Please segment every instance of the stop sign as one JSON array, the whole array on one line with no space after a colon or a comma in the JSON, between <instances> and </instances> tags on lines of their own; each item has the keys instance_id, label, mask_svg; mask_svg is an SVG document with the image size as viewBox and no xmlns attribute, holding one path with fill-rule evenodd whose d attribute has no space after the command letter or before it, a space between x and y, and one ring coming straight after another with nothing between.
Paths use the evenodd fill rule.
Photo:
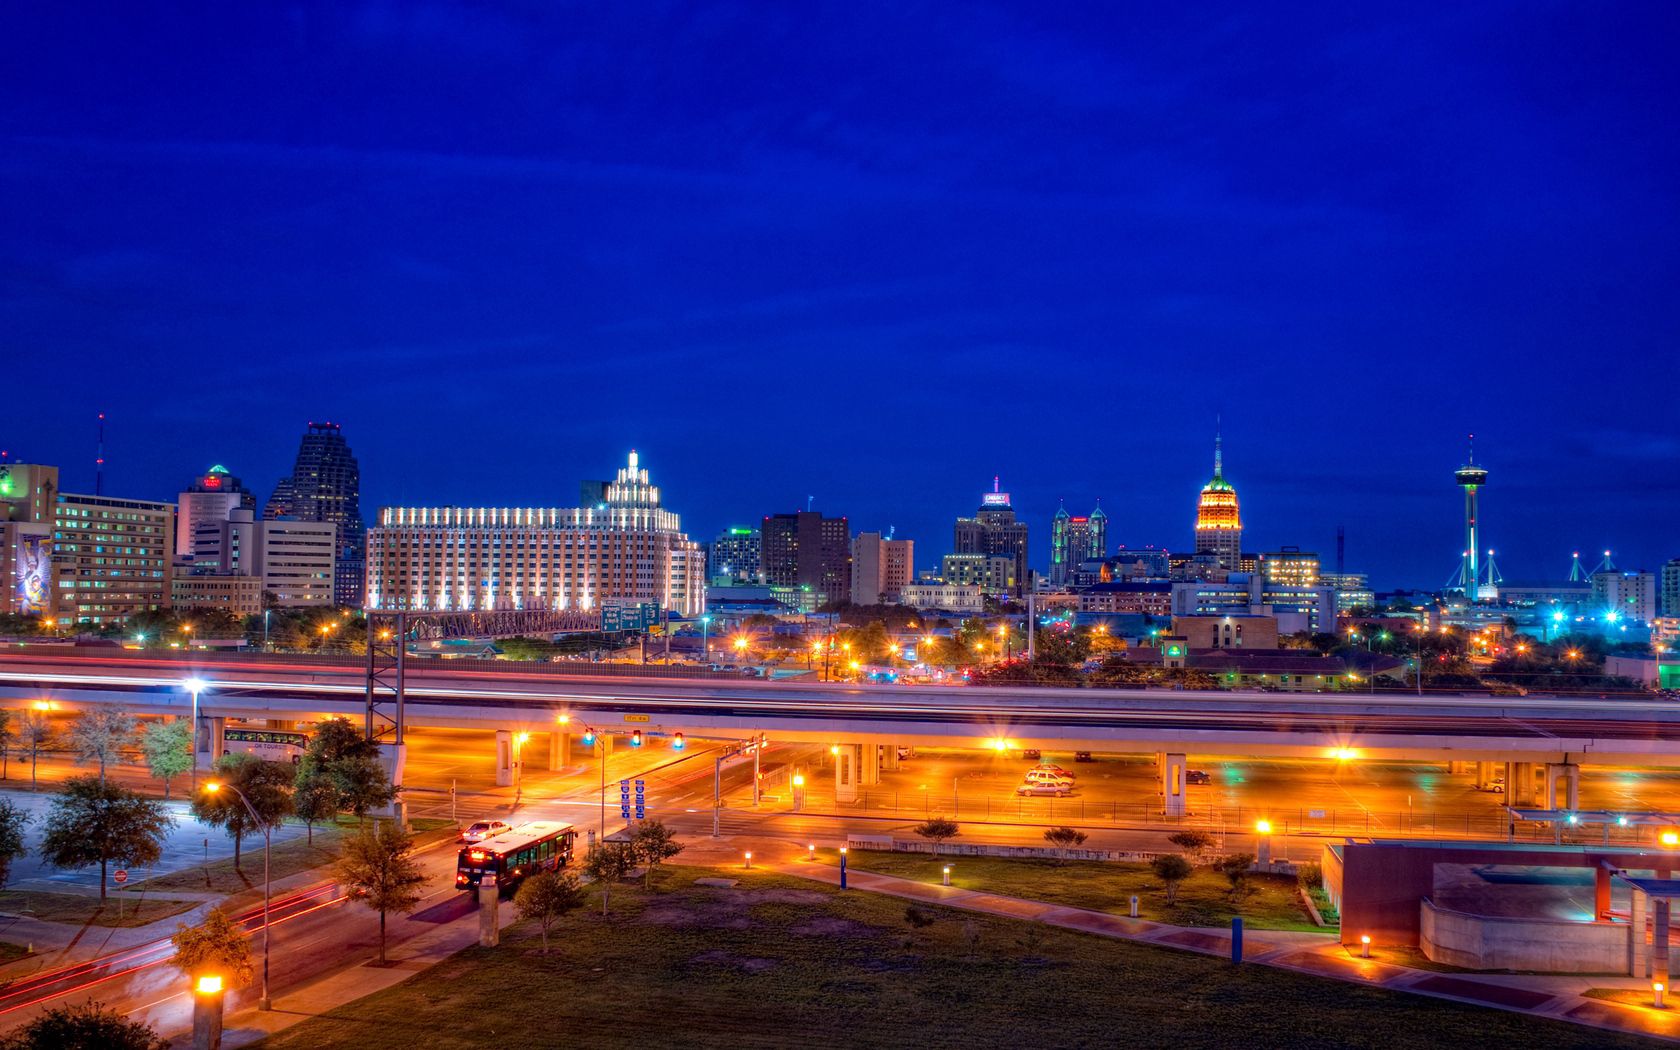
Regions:
<instances>
[{"instance_id":1,"label":"stop sign","mask_svg":"<svg viewBox=\"0 0 1680 1050\"><path fill-rule=\"evenodd\" d=\"M119 885L125 883L128 879L128 871L125 869L117 869L114 873L113 877L115 882Z\"/></svg>"}]
</instances>

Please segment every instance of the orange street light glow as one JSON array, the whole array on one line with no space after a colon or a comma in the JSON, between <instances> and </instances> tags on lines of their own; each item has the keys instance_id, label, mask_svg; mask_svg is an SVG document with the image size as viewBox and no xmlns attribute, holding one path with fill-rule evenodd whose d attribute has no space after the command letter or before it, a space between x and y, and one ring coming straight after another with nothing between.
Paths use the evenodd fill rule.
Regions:
<instances>
[{"instance_id":1,"label":"orange street light glow","mask_svg":"<svg viewBox=\"0 0 1680 1050\"><path fill-rule=\"evenodd\" d=\"M223 977L215 975L204 975L197 980L196 991L201 994L215 994L223 991Z\"/></svg>"}]
</instances>

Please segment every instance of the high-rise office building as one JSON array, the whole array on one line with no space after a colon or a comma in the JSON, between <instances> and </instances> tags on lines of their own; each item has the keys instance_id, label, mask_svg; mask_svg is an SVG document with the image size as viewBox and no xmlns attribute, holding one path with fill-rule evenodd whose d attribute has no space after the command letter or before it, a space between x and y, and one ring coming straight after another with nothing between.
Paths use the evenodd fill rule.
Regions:
<instances>
[{"instance_id":1,"label":"high-rise office building","mask_svg":"<svg viewBox=\"0 0 1680 1050\"><path fill-rule=\"evenodd\" d=\"M681 532L679 515L661 506L661 495L633 450L615 480L607 484L597 505L574 508L387 507L380 511L379 524L368 532L368 607L381 609L476 610L520 609L595 610L608 600L656 604L678 616L699 616L705 609L705 564L700 547Z\"/></svg>"},{"instance_id":2,"label":"high-rise office building","mask_svg":"<svg viewBox=\"0 0 1680 1050\"><path fill-rule=\"evenodd\" d=\"M759 530L748 527L734 526L714 538L707 550L708 578L717 585L752 584L763 582L760 569L761 541Z\"/></svg>"},{"instance_id":3,"label":"high-rise office building","mask_svg":"<svg viewBox=\"0 0 1680 1050\"><path fill-rule=\"evenodd\" d=\"M171 503L60 493L53 509L52 559L56 586L55 615L62 621L99 626L118 623L139 612L164 610L170 607L175 506Z\"/></svg>"},{"instance_id":4,"label":"high-rise office building","mask_svg":"<svg viewBox=\"0 0 1680 1050\"><path fill-rule=\"evenodd\" d=\"M848 518L825 518L820 512L806 511L767 516L760 521L761 551L760 567L767 583L773 586L792 586L804 588L821 596L824 602L845 602L852 598L852 570Z\"/></svg>"},{"instance_id":5,"label":"high-rise office building","mask_svg":"<svg viewBox=\"0 0 1680 1050\"><path fill-rule=\"evenodd\" d=\"M1027 561L1028 527L1025 522L1018 521L1008 493L1001 491L998 478L994 477L993 491L983 494L981 503L973 518L958 518L954 527L954 553L1006 556L1014 561L1014 585L1010 593L1020 595L1030 584Z\"/></svg>"},{"instance_id":6,"label":"high-rise office building","mask_svg":"<svg viewBox=\"0 0 1680 1050\"><path fill-rule=\"evenodd\" d=\"M1242 525L1237 495L1232 485L1222 475L1222 435L1216 434L1213 476L1202 489L1199 497L1195 528L1195 554L1210 554L1223 569L1238 571L1241 563Z\"/></svg>"},{"instance_id":7,"label":"high-rise office building","mask_svg":"<svg viewBox=\"0 0 1680 1050\"><path fill-rule=\"evenodd\" d=\"M228 519L233 511L238 509L255 510L257 497L223 466L219 464L210 467L206 473L194 479L188 489L179 493L174 554L179 558L192 556L196 531L201 522L213 527Z\"/></svg>"},{"instance_id":8,"label":"high-rise office building","mask_svg":"<svg viewBox=\"0 0 1680 1050\"><path fill-rule=\"evenodd\" d=\"M1106 515L1099 503L1089 516L1074 516L1069 514L1064 506L1059 506L1052 523L1050 582L1056 586L1067 586L1073 582L1073 576L1083 562L1106 557Z\"/></svg>"},{"instance_id":9,"label":"high-rise office building","mask_svg":"<svg viewBox=\"0 0 1680 1050\"><path fill-rule=\"evenodd\" d=\"M914 582L913 541L888 538L877 532L865 532L857 535L852 544L852 600L854 604L863 605L899 602L904 586Z\"/></svg>"},{"instance_id":10,"label":"high-rise office building","mask_svg":"<svg viewBox=\"0 0 1680 1050\"><path fill-rule=\"evenodd\" d=\"M250 509L235 506L218 521L200 515L195 522L191 556L177 561L172 590L172 604L178 608L214 606L242 615L261 612L265 595L273 607L319 607L334 604L335 563L338 550L337 526L330 522L303 521L289 518L257 521Z\"/></svg>"},{"instance_id":11,"label":"high-rise office building","mask_svg":"<svg viewBox=\"0 0 1680 1050\"><path fill-rule=\"evenodd\" d=\"M1657 574L1647 571L1628 571L1608 569L1592 573L1591 580L1593 605L1605 613L1630 622L1648 623L1656 617L1658 594Z\"/></svg>"},{"instance_id":12,"label":"high-rise office building","mask_svg":"<svg viewBox=\"0 0 1680 1050\"><path fill-rule=\"evenodd\" d=\"M1304 552L1294 546L1284 546L1279 551L1260 554L1260 566L1263 576L1270 582L1301 586L1313 586L1320 582L1320 560L1316 552Z\"/></svg>"},{"instance_id":13,"label":"high-rise office building","mask_svg":"<svg viewBox=\"0 0 1680 1050\"><path fill-rule=\"evenodd\" d=\"M342 606L361 607L366 584L365 527L359 504L359 466L337 423L308 423L291 476L282 478L264 509L264 519L288 518L313 522L330 522L338 526L339 549L335 567L334 602Z\"/></svg>"},{"instance_id":14,"label":"high-rise office building","mask_svg":"<svg viewBox=\"0 0 1680 1050\"><path fill-rule=\"evenodd\" d=\"M1666 562L1660 571L1660 605L1663 616L1680 617L1680 557Z\"/></svg>"}]
</instances>

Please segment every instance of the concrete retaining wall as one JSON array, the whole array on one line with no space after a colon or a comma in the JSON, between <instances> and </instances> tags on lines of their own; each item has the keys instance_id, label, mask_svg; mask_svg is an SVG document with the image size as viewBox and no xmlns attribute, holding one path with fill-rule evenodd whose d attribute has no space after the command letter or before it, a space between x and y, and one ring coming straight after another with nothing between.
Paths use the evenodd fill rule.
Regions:
<instances>
[{"instance_id":1,"label":"concrete retaining wall","mask_svg":"<svg viewBox=\"0 0 1680 1050\"><path fill-rule=\"evenodd\" d=\"M1164 854L1160 852L1145 852L1085 849L1060 850L1051 847L992 845L947 841L937 849L939 856L979 856L1132 862L1147 862ZM935 853L932 842L897 840L887 836L848 835L847 848L899 852Z\"/></svg>"},{"instance_id":2,"label":"concrete retaining wall","mask_svg":"<svg viewBox=\"0 0 1680 1050\"><path fill-rule=\"evenodd\" d=\"M1561 973L1622 973L1627 967L1631 927L1625 924L1598 923L1536 918L1513 918L1478 915L1439 908L1427 897L1420 902L1420 947L1426 957L1434 961L1472 969L1503 969Z\"/></svg>"}]
</instances>

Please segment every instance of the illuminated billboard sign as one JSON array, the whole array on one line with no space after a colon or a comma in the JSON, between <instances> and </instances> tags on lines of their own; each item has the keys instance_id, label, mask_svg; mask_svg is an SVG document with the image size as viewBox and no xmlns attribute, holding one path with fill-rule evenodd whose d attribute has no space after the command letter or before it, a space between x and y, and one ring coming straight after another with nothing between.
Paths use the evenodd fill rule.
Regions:
<instances>
[{"instance_id":1,"label":"illuminated billboard sign","mask_svg":"<svg viewBox=\"0 0 1680 1050\"><path fill-rule=\"evenodd\" d=\"M18 538L15 580L14 604L17 612L25 615L46 613L50 593L51 579L51 563L47 537L39 534L20 534Z\"/></svg>"}]
</instances>

